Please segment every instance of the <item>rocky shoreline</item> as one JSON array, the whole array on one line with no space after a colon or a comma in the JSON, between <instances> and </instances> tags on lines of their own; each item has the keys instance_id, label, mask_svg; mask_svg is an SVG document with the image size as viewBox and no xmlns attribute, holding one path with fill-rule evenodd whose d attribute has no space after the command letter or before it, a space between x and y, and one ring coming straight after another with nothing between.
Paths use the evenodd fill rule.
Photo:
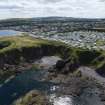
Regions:
<instances>
[{"instance_id":1,"label":"rocky shoreline","mask_svg":"<svg viewBox=\"0 0 105 105\"><path fill-rule=\"evenodd\" d=\"M50 70L46 70L46 74L45 72L44 76L45 74L44 79L43 77L41 81L50 81L50 82L59 84L59 85L57 88L56 86L54 90L56 94L56 98L62 96L71 96L76 98L81 97L85 90L86 91L88 88L89 90L89 91L88 95L92 95L99 98L100 99L99 101L100 105L105 105L105 85L102 85L97 82L97 80L95 80L95 79L88 76L87 77L82 75L81 73L81 75L78 73L72 73L72 72L65 75L65 72L64 74L62 73L57 73L55 76L55 73L51 72L48 71ZM39 103L38 105L54 105L50 103L52 102L49 102L49 98L47 97L51 97L47 95L49 94L42 93L44 94L40 96L40 91L39 93L34 91L31 91L31 94L36 94L40 97L38 98L45 99L43 102L45 104L40 103L42 104ZM35 99L33 98L37 99L34 97L29 101L29 103L33 102L31 101ZM40 99L36 101L36 102L40 102ZM19 104L14 104L17 105L21 105ZM44 67L46 68L46 64ZM28 96L26 94L26 96L24 98ZM29 104L24 104L27 105ZM99 105L99 104L95 104L98 105ZM41 66L40 68L42 68ZM32 105L34 105L33 103Z\"/></svg>"},{"instance_id":2,"label":"rocky shoreline","mask_svg":"<svg viewBox=\"0 0 105 105\"><path fill-rule=\"evenodd\" d=\"M100 102L98 103L100 104L96 103L96 105L105 105L105 85L102 80L101 82L96 78L95 78L90 75L84 75L81 71L74 69L73 70L75 71L73 71L69 69L69 71L67 71L67 66L71 67L70 65L66 65L66 68L63 68L63 65L62 68L60 68L61 71L58 70L59 68L57 67L59 67L58 64L62 65L62 63L59 63L59 60L54 67L54 70L49 70L49 74L48 72L46 77L45 75L45 80L50 81L61 85L58 86L60 87L55 89L56 93L56 95L60 96L59 97L63 95L65 95L75 97L81 97L84 91L86 91L88 89L91 91L87 94L93 96L95 95L95 97L98 97ZM66 60L66 63L70 62L68 61L70 60ZM62 71L63 70L63 73Z\"/></svg>"},{"instance_id":3,"label":"rocky shoreline","mask_svg":"<svg viewBox=\"0 0 105 105\"><path fill-rule=\"evenodd\" d=\"M39 62L39 65L36 65L35 67L35 63L37 64L36 62L34 63L24 63L18 66L16 65L7 65L6 63L4 70L8 70L12 69L16 75L25 71L28 70L37 68L37 67L41 69L47 68L46 72L44 77L41 81L48 81L59 84L59 88L55 88L55 90L54 90L56 93L57 97L59 97L63 95L63 96L66 95L74 97L80 97L86 89L94 90L96 89L97 91L92 92L92 90L89 94L95 95L93 94L96 94L98 98L99 96L100 102L101 103L103 104L101 105L105 105L105 84L103 85L93 78L91 76L87 75L87 76L82 74L82 73L77 71L77 70L73 68L74 71L70 70L72 71L67 71L67 66L72 67L69 64L69 59L67 60L66 61L67 64L65 69L60 68L60 71L58 68L60 67L57 65L61 63L58 63L59 61L63 61L62 60L58 60L58 61L56 64L49 68L46 67L49 65L44 65L44 64L38 61ZM45 98L47 101L48 105L50 105L51 104L47 98L48 97L50 96L47 95L42 98ZM44 104L40 104L38 105L42 105ZM34 94L33 91L32 93ZM44 105L46 105L45 103ZM41 66L40 64L41 63Z\"/></svg>"},{"instance_id":4,"label":"rocky shoreline","mask_svg":"<svg viewBox=\"0 0 105 105\"><path fill-rule=\"evenodd\" d=\"M80 71L77 69L83 65L87 65L89 67L91 66L88 64L95 64L98 62L96 61L103 62L105 57L100 61L101 53L102 52L86 50L81 49L77 49L71 48L63 44L57 45L53 43L52 44L48 42L46 44L46 41L40 44L43 44L39 46L39 42L37 40L37 46L35 46L35 43L34 43L32 38L31 37L29 41L29 37L25 39L23 37L25 36L19 38L19 40L22 38L25 40L29 42L32 44L30 48L30 45L29 48L25 47L22 46L22 47L19 46L20 49L15 49L17 48L11 50L11 49L4 52L4 53L0 53L1 54L0 58L1 57L0 61L2 65L1 64L0 71L0 79L4 77L3 76L7 75L9 76L13 74L13 75L17 75L27 70L31 70L31 69L35 70L36 68L41 70L45 70L45 74L43 76L42 80L39 81L46 81L59 84L59 88L54 87L56 88L54 90L56 94L58 97L64 95L66 95L74 97L82 97L82 96L87 89L90 89L88 95L92 95L93 98L95 94L96 100L98 99L99 104L91 104L94 105L105 105L105 84L101 85L101 83L97 82L97 79L93 78L89 75L85 75ZM54 57L54 62L57 61L53 65L45 60L48 64L44 63L43 64L44 60L40 58L47 56L51 57L56 55L62 57L62 59L55 59ZM43 97L51 97L47 95ZM14 60L16 60L17 64L16 65ZM40 104L38 105L42 105L44 104ZM49 58L46 59L50 60ZM50 102L49 104L46 105L50 105ZM51 62L53 62L52 59ZM37 61L38 59L38 63Z\"/></svg>"}]
</instances>

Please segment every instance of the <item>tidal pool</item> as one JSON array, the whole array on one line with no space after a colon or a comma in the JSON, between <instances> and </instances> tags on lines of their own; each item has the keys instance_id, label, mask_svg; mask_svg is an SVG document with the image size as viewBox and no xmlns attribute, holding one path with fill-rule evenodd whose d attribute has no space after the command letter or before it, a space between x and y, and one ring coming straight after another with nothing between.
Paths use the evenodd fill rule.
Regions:
<instances>
[{"instance_id":1,"label":"tidal pool","mask_svg":"<svg viewBox=\"0 0 105 105\"><path fill-rule=\"evenodd\" d=\"M0 88L0 105L11 105L12 102L20 97L26 93L27 93L31 90L35 89L40 91L48 93L49 91L50 93L50 88L55 85L55 84L48 82L43 82L39 80L42 78L43 78L44 70L43 72L36 70L31 70L27 71L18 75L10 80L4 83L3 82Z\"/></svg>"}]
</instances>

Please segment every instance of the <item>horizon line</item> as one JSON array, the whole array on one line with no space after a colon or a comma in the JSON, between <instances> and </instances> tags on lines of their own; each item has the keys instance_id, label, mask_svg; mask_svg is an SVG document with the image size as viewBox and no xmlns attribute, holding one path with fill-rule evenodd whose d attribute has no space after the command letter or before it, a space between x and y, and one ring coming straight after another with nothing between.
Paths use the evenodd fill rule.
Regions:
<instances>
[{"instance_id":1,"label":"horizon line","mask_svg":"<svg viewBox=\"0 0 105 105\"><path fill-rule=\"evenodd\" d=\"M0 21L5 20L18 19L33 19L37 18L35 19L42 18L66 18L79 19L89 19L93 20L98 19L96 20L100 19L99 20L105 19L105 18L95 17L97 18L90 18L86 17L88 18L78 17L74 17L62 16L41 16L37 17L27 17L21 18L23 17L16 17L6 18L2 19L4 18L0 19Z\"/></svg>"}]
</instances>

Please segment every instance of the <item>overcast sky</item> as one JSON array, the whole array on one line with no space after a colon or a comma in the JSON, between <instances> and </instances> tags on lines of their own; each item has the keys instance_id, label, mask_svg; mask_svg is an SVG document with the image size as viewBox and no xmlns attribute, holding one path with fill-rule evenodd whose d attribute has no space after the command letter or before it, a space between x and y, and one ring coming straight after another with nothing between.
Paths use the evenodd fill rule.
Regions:
<instances>
[{"instance_id":1,"label":"overcast sky","mask_svg":"<svg viewBox=\"0 0 105 105\"><path fill-rule=\"evenodd\" d=\"M103 0L0 0L0 19L9 18L18 18L37 17L54 16L62 16L73 17L90 18L105 18L105 1Z\"/></svg>"}]
</instances>

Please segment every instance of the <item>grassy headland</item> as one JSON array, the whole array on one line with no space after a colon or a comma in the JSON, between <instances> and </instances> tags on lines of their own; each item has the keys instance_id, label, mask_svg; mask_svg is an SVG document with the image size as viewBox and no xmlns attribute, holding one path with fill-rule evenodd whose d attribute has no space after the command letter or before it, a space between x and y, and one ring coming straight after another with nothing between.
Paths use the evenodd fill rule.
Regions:
<instances>
[{"instance_id":1,"label":"grassy headland","mask_svg":"<svg viewBox=\"0 0 105 105\"><path fill-rule=\"evenodd\" d=\"M67 59L70 58L70 62L73 63L78 63L78 65L85 65L95 67L95 69L102 67L104 65L105 55L105 51L91 50L87 49L77 48L72 47L60 42L55 41L51 41L35 38L32 37L27 35L22 35L24 36L19 36L5 37L1 37L0 40L0 46L2 46L2 48L0 48L0 68L2 68L6 65L4 64L14 65L18 65L22 63L23 62L32 62L44 56L48 56L57 55L63 58L63 59Z\"/></svg>"}]
</instances>

